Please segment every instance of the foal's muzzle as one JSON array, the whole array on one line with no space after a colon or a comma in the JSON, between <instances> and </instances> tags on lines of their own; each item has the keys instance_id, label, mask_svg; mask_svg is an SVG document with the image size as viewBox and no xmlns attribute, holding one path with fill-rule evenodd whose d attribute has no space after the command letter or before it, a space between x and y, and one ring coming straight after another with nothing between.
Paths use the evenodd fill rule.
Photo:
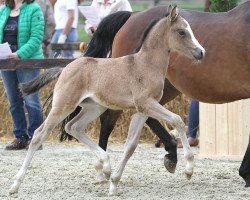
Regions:
<instances>
[{"instance_id":1,"label":"foal's muzzle","mask_svg":"<svg viewBox=\"0 0 250 200\"><path fill-rule=\"evenodd\" d=\"M204 58L205 56L205 50L203 49L197 48L196 47L195 50L193 50L192 54L193 52L193 56L196 60L200 60Z\"/></svg>"}]
</instances>

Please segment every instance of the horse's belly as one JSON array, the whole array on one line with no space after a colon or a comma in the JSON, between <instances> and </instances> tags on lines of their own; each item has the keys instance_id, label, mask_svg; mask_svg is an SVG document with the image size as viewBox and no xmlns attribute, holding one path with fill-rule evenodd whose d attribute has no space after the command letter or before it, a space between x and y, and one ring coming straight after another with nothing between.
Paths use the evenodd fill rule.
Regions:
<instances>
[{"instance_id":1,"label":"horse's belly","mask_svg":"<svg viewBox=\"0 0 250 200\"><path fill-rule=\"evenodd\" d=\"M92 99L99 104L107 108L115 110L132 109L134 108L133 99L130 95L121 95L117 94L111 95L113 94L108 94L98 93L93 96Z\"/></svg>"}]
</instances>

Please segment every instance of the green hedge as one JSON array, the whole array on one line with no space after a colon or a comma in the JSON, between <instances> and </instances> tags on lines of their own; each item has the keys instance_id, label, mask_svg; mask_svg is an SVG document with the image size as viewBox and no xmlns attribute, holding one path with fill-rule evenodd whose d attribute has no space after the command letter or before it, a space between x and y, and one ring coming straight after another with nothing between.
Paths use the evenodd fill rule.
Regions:
<instances>
[{"instance_id":1,"label":"green hedge","mask_svg":"<svg viewBox=\"0 0 250 200\"><path fill-rule=\"evenodd\" d=\"M230 10L237 6L239 4L240 0L211 0L212 3L210 7L210 11L213 12L225 12Z\"/></svg>"}]
</instances>

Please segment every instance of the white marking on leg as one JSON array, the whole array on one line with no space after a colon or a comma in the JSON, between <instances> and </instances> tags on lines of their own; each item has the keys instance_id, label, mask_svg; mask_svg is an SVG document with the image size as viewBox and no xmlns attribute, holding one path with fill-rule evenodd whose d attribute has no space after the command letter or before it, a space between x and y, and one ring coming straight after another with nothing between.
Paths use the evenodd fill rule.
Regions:
<instances>
[{"instance_id":1,"label":"white marking on leg","mask_svg":"<svg viewBox=\"0 0 250 200\"><path fill-rule=\"evenodd\" d=\"M76 138L80 141L86 144L90 149L94 151L97 156L99 160L96 165L95 168L96 169L98 174L97 175L99 181L103 183L104 179L109 179L111 172L111 168L108 154L94 142L86 135L84 131L89 123L91 122L101 115L101 114L107 109L94 102L90 102L92 103L87 103L83 104L83 108L77 116L68 123L65 127L66 131Z\"/></svg>"},{"instance_id":2,"label":"white marking on leg","mask_svg":"<svg viewBox=\"0 0 250 200\"><path fill-rule=\"evenodd\" d=\"M133 115L130 123L129 130L126 142L124 148L124 152L122 157L119 163L116 168L116 169L111 176L110 182L110 186L109 193L110 196L117 195L117 187L121 177L122 173L124 170L125 166L129 159L132 155L138 144L141 131L148 117L140 113L137 113Z\"/></svg>"},{"instance_id":3,"label":"white marking on leg","mask_svg":"<svg viewBox=\"0 0 250 200\"><path fill-rule=\"evenodd\" d=\"M184 153L184 157L186 161L186 164L185 173L188 179L190 179L193 173L194 163L194 156L192 152L189 144L187 138L185 130L185 125L180 116L176 115L176 114L171 112L162 106L156 101L151 99L151 100L148 101L148 115L159 120L164 120L168 122L174 128L178 131L183 145Z\"/></svg>"}]
</instances>

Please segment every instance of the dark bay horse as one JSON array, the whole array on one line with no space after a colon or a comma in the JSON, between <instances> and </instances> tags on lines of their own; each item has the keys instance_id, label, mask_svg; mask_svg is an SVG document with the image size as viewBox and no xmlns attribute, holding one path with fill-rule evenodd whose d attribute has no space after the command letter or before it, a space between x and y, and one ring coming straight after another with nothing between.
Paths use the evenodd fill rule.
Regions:
<instances>
[{"instance_id":1,"label":"dark bay horse","mask_svg":"<svg viewBox=\"0 0 250 200\"><path fill-rule=\"evenodd\" d=\"M226 13L209 13L180 9L180 13L189 21L194 32L197 37L207 50L207 55L203 62L197 65L193 65L193 63L182 57L175 55L170 59L170 63L165 84L164 91L161 103L164 104L173 99L181 92L193 98L203 102L214 103L222 103L231 102L236 100L245 99L250 97L250 22L250 2L248 1ZM120 20L113 15L111 19L107 19L106 24L112 24L112 26L104 26L98 28L102 36L112 31L118 30L115 39L111 37L109 42L105 37L100 39L110 44L114 40L112 52L112 57L118 57L130 54L139 46L139 39L146 26L154 19L158 18L164 15L164 7L160 6L141 12L133 13L131 16L127 13L126 22L122 27L115 27L115 22ZM170 165L177 162L176 144L170 136L158 122L150 117L146 122L149 126L159 137L165 145L165 149L170 153L164 157L172 161ZM102 123L99 145L106 150L108 138L115 125L116 121L121 113L118 111L107 110L101 117L101 125ZM250 186L250 148L249 145L240 168L240 174L246 182L246 186ZM101 49L96 42L96 49ZM175 167L168 167L173 172ZM103 45L103 48L108 47L111 45Z\"/></svg>"},{"instance_id":2,"label":"dark bay horse","mask_svg":"<svg viewBox=\"0 0 250 200\"><path fill-rule=\"evenodd\" d=\"M205 51L195 37L187 21L179 15L176 7L170 6L168 12L158 20L154 20L144 32L139 51L133 54L117 58L99 58L81 57L68 64L65 68L61 69L61 73L55 85L51 110L42 125L36 129L23 164L15 177L14 182L9 191L12 194L17 192L24 178L35 152L46 139L53 129L79 105L82 109L78 115L68 122L65 127L66 131L83 143L90 147L98 157L99 163L98 168L101 174L110 181L109 195L117 195L117 187L126 164L129 159L132 155L138 144L141 130L145 122L149 116L159 120L167 121L174 128L179 132L184 151L184 157L186 162L185 173L188 179L192 177L194 165L194 156L188 142L185 131L185 125L179 116L164 108L159 102L163 94L164 82L166 76L170 55L173 52L179 53L195 61L199 61L203 59L205 55ZM111 175L111 169L108 153L101 148L90 138L85 133L87 125L101 115L106 109L122 110L127 109L131 109L135 111L131 119L127 139L124 148L123 154L116 168Z\"/></svg>"}]
</instances>

